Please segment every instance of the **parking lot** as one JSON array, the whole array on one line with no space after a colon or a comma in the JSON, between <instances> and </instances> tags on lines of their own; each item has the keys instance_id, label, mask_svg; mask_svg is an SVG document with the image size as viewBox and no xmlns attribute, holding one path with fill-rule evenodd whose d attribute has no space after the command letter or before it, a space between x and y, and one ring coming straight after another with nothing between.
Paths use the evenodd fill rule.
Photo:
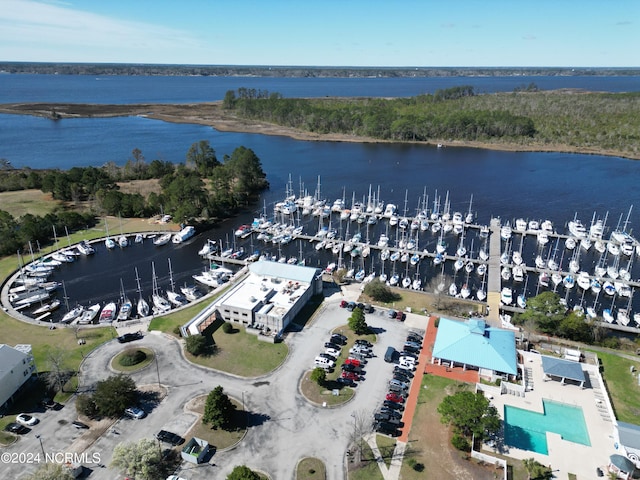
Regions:
<instances>
[{"instance_id":1,"label":"parking lot","mask_svg":"<svg viewBox=\"0 0 640 480\"><path fill-rule=\"evenodd\" d=\"M225 478L237 464L266 472L273 478L294 478L296 465L301 458L308 456L320 458L326 465L328 479L344 479L347 449L353 437L354 415L373 420L375 411L383 404L395 365L383 361L388 345L401 350L410 329L425 331L426 317L408 314L404 322L389 318L385 309L366 314L367 323L377 332L377 341L372 348L373 355L366 364L366 381L358 382L354 398L348 403L328 409L310 403L300 394L299 384L305 372L314 368L314 360L337 327L345 328L350 312L340 306L341 300L356 296L357 292L336 293L327 299L310 323L302 331L288 334L289 356L277 370L261 377L247 379L233 376L190 364L183 358L178 340L161 334L149 333L136 343L153 349L157 353L158 363L132 375L138 385L157 385L158 379L168 394L141 419L125 418L119 420L85 451L98 454L101 464L109 465L114 447L120 442L151 438L162 429L183 435L198 418L184 409L187 402L197 396L206 394L218 385L222 385L226 393L244 402L249 413L250 425L247 434L237 447L224 452L217 451L207 464L198 466L185 464L179 473L185 479ZM41 414L41 422L8 451L37 453L41 447L34 434L39 434L46 451L68 451L79 436L88 434L69 425L76 417L73 401L60 410ZM81 383L86 388L111 375L108 365L112 357L126 347L114 340L96 350L86 359L81 372ZM86 463L93 471L90 478L105 479L123 478L110 469ZM6 478L19 478L34 470L36 466L9 465L5 472ZM59 419L66 421L64 428L60 426Z\"/></svg>"}]
</instances>

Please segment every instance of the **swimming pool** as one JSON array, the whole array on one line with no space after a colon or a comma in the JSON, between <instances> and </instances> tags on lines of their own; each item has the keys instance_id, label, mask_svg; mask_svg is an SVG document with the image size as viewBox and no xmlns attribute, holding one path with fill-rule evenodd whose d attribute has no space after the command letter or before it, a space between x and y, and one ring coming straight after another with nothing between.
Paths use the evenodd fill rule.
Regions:
<instances>
[{"instance_id":1,"label":"swimming pool","mask_svg":"<svg viewBox=\"0 0 640 480\"><path fill-rule=\"evenodd\" d=\"M505 405L504 410L504 428L505 444L517 448L547 455L548 451L546 432L552 432L561 435L561 439L580 444L590 446L590 441L582 409L571 405L543 399L544 414Z\"/></svg>"}]
</instances>

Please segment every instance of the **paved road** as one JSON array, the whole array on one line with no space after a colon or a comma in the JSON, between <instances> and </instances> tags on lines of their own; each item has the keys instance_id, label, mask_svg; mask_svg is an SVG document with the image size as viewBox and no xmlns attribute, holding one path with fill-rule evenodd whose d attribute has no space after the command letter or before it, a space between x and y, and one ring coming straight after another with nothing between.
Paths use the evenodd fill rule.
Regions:
<instances>
[{"instance_id":1,"label":"paved road","mask_svg":"<svg viewBox=\"0 0 640 480\"><path fill-rule=\"evenodd\" d=\"M113 427L118 433L108 430L86 452L99 452L101 463L109 465L112 450L119 442L153 437L158 430L165 429L181 434L185 433L196 420L195 416L185 411L185 404L194 397L207 393L220 384L230 396L244 400L251 419L251 425L247 434L237 447L225 452L216 452L205 466L184 465L179 474L187 480L210 478L226 478L235 465L245 465L268 473L273 479L294 478L297 461L306 456L318 457L326 463L328 480L345 479L345 453L353 436L354 420L351 414L370 418L383 399L387 382L391 378L392 366L382 361L387 345L401 346L410 324L419 327L427 321L422 317L409 318L404 324L388 319L383 310L368 315L367 322L379 331L378 342L374 347L375 356L367 366L366 380L359 385L355 397L351 402L336 408L325 408L311 404L299 394L298 386L304 372L311 368L315 356L321 351L330 331L346 322L349 312L339 307L340 293L325 301L319 315L301 332L289 334L286 340L289 347L289 357L279 369L259 378L246 379L210 370L189 363L183 358L179 341L161 334L149 333L137 344L151 348L158 354L158 369L153 365L132 376L138 385L157 383L159 374L161 384L167 388L169 394L142 420L120 419ZM111 374L108 365L112 357L124 348L114 340L94 351L84 362L81 372L82 388L88 388ZM57 415L65 414L70 422L74 417L75 405L67 405L62 411L46 414L37 428L46 444L69 445L68 434L78 435L71 426L60 430L63 438L53 441ZM91 478L98 480L120 478L109 468L94 468ZM11 449L39 448L37 441L31 433Z\"/></svg>"}]
</instances>

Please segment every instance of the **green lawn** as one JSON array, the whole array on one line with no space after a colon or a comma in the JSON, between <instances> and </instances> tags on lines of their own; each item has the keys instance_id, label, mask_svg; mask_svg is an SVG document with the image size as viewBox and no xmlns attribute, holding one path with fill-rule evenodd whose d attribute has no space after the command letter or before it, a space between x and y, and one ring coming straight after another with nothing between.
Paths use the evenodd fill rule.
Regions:
<instances>
[{"instance_id":1,"label":"green lawn","mask_svg":"<svg viewBox=\"0 0 640 480\"><path fill-rule=\"evenodd\" d=\"M235 329L234 333L226 334L220 328L212 334L217 350L213 355L196 357L185 351L185 355L189 361L208 367L246 377L251 377L263 375L273 370L283 363L288 354L288 346L282 342L274 344L258 340L255 335L247 334L241 329Z\"/></svg>"},{"instance_id":2,"label":"green lawn","mask_svg":"<svg viewBox=\"0 0 640 480\"><path fill-rule=\"evenodd\" d=\"M205 440L211 445L220 450L234 445L240 441L245 433L247 416L246 412L242 410L242 405L233 398L230 400L237 407L233 415L231 424L228 430L218 429L213 429L209 426L202 423L202 416L204 412L204 407L207 395L196 399L195 407L191 411L197 414L198 418L192 428L185 435L186 442L192 437L196 437Z\"/></svg>"},{"instance_id":3,"label":"green lawn","mask_svg":"<svg viewBox=\"0 0 640 480\"><path fill-rule=\"evenodd\" d=\"M154 351L148 348L140 347L138 348L129 348L124 350L114 357L111 362L111 368L117 371L125 373L130 373L135 372L144 368L153 362L155 358ZM131 350L140 350L146 354L146 358L141 362L137 364L128 366L124 366L120 364L120 360Z\"/></svg>"},{"instance_id":4,"label":"green lawn","mask_svg":"<svg viewBox=\"0 0 640 480\"><path fill-rule=\"evenodd\" d=\"M383 435L376 435L376 443L383 459L387 467L388 468L392 459L396 444L396 440L391 437Z\"/></svg>"},{"instance_id":5,"label":"green lawn","mask_svg":"<svg viewBox=\"0 0 640 480\"><path fill-rule=\"evenodd\" d=\"M613 406L617 419L626 422L633 423L637 423L640 412L640 387L638 381L638 373L640 370L640 362L633 361L616 355L602 352L597 352L598 357L602 360L602 374L606 384ZM635 371L633 374L630 370L633 365Z\"/></svg>"},{"instance_id":6,"label":"green lawn","mask_svg":"<svg viewBox=\"0 0 640 480\"><path fill-rule=\"evenodd\" d=\"M298 464L296 474L296 480L325 480L326 476L326 468L323 462L316 458L308 457L301 460Z\"/></svg>"},{"instance_id":7,"label":"green lawn","mask_svg":"<svg viewBox=\"0 0 640 480\"><path fill-rule=\"evenodd\" d=\"M174 313L170 313L166 315L155 317L150 323L149 330L158 330L165 333L174 334L175 328L183 325L211 304L219 295L203 301L197 304Z\"/></svg>"},{"instance_id":8,"label":"green lawn","mask_svg":"<svg viewBox=\"0 0 640 480\"><path fill-rule=\"evenodd\" d=\"M362 454L362 460L358 466L353 463L350 463L354 461L354 455L349 457L348 474L348 480L384 480L383 476L371 449L367 443L363 441Z\"/></svg>"},{"instance_id":9,"label":"green lawn","mask_svg":"<svg viewBox=\"0 0 640 480\"><path fill-rule=\"evenodd\" d=\"M301 390L304 397L316 404L321 406L324 402L328 406L336 406L348 402L354 396L355 392L352 388L343 386L333 380L327 380L322 387L310 379L311 374L311 370L306 372L301 383ZM334 391L338 391L338 395L333 394ZM335 378L337 374L331 375Z\"/></svg>"}]
</instances>

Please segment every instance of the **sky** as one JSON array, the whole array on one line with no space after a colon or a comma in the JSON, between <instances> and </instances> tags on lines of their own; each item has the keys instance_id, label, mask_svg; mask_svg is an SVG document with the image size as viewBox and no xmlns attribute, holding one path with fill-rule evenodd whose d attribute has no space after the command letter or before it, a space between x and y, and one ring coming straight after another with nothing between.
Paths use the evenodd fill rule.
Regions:
<instances>
[{"instance_id":1,"label":"sky","mask_svg":"<svg viewBox=\"0 0 640 480\"><path fill-rule=\"evenodd\" d=\"M386 0L68 0L0 0L0 61L228 65L433 67L442 66L481 67L540 66L556 67L640 67L640 0Z\"/></svg>"}]
</instances>

